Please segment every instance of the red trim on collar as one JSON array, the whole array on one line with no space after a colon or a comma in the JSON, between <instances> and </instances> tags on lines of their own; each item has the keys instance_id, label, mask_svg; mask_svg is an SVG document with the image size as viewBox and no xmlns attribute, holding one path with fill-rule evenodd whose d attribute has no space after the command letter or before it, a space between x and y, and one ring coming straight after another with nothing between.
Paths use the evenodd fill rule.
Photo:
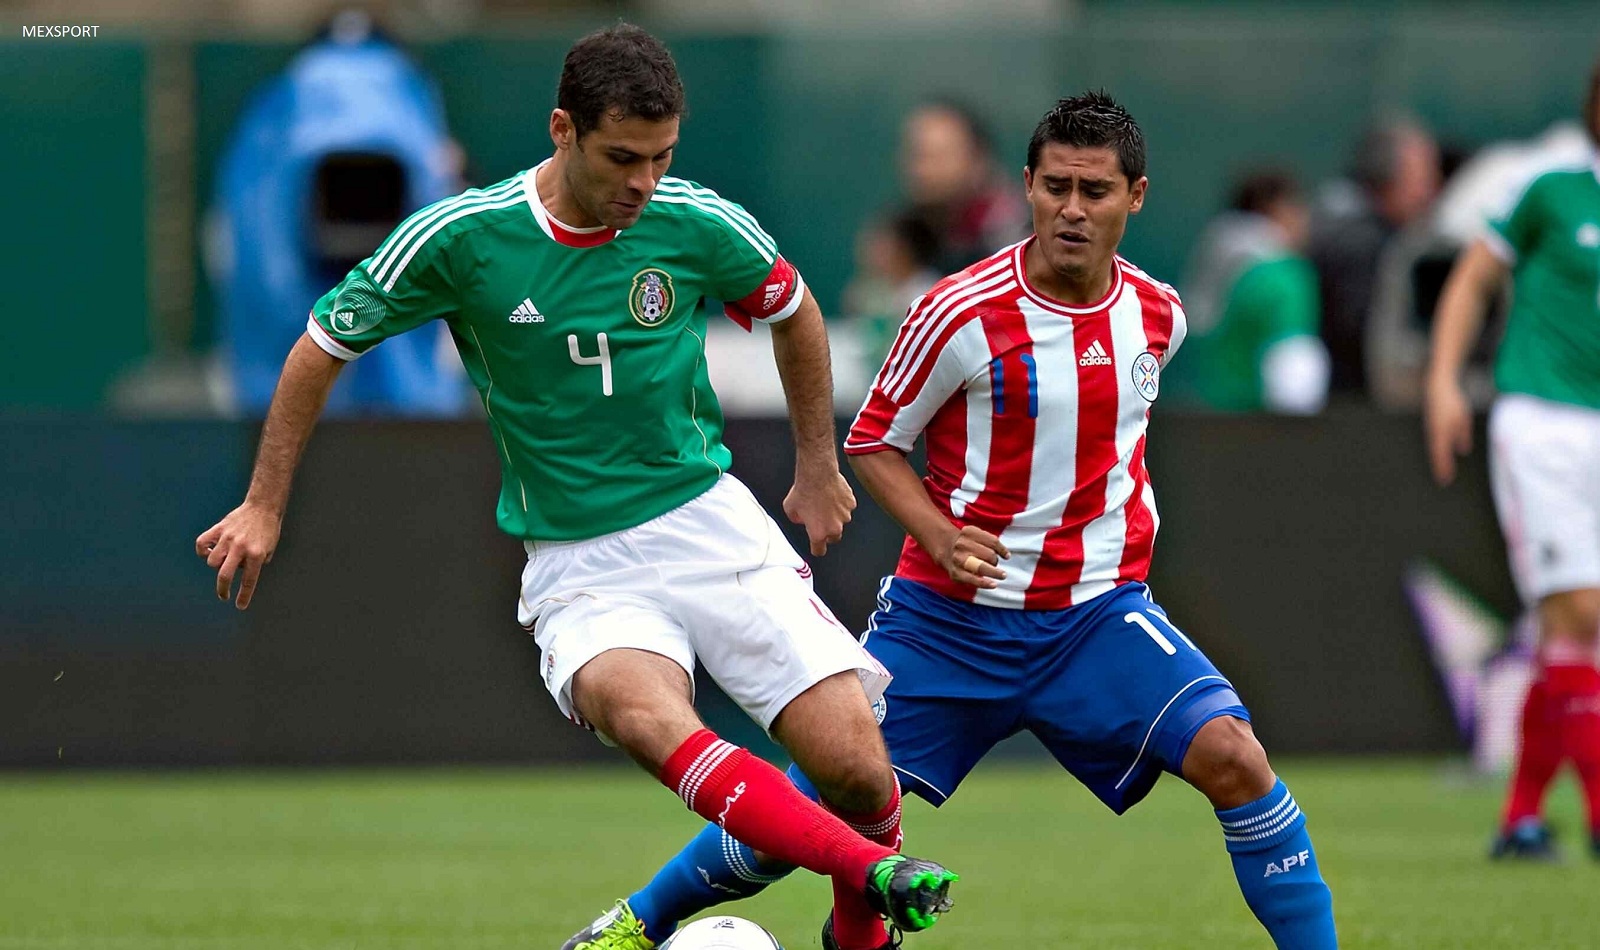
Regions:
<instances>
[{"instance_id":1,"label":"red trim on collar","mask_svg":"<svg viewBox=\"0 0 1600 950\"><path fill-rule=\"evenodd\" d=\"M546 208L546 219L549 223L552 237L561 245L577 248L586 248L601 245L611 240L619 233L616 229L604 228L597 230L575 230L565 225L548 213Z\"/></svg>"}]
</instances>

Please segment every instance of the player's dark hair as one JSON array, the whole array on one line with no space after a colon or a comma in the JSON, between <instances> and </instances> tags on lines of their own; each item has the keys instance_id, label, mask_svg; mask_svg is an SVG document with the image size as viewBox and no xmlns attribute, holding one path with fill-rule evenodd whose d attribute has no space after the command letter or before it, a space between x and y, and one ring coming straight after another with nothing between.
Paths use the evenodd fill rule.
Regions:
<instances>
[{"instance_id":1,"label":"player's dark hair","mask_svg":"<svg viewBox=\"0 0 1600 950\"><path fill-rule=\"evenodd\" d=\"M1295 179L1287 172L1275 168L1250 173L1239 180L1234 189L1230 204L1232 210L1248 213L1264 214L1270 211L1274 205L1284 201L1297 201L1300 197L1300 189Z\"/></svg>"},{"instance_id":2,"label":"player's dark hair","mask_svg":"<svg viewBox=\"0 0 1600 950\"><path fill-rule=\"evenodd\" d=\"M1144 176L1146 168L1146 149L1142 131L1132 116L1103 90L1094 90L1079 96L1061 99L1038 123L1028 146L1027 167L1031 172L1036 166L1045 144L1054 143L1083 148L1109 147L1117 153L1122 172L1131 183Z\"/></svg>"},{"instance_id":3,"label":"player's dark hair","mask_svg":"<svg viewBox=\"0 0 1600 950\"><path fill-rule=\"evenodd\" d=\"M557 106L569 114L579 138L598 127L603 116L610 114L623 118L636 117L660 122L684 114L684 91L673 57L661 41L634 24L622 23L590 34L575 42L566 55L558 87Z\"/></svg>"}]
</instances>

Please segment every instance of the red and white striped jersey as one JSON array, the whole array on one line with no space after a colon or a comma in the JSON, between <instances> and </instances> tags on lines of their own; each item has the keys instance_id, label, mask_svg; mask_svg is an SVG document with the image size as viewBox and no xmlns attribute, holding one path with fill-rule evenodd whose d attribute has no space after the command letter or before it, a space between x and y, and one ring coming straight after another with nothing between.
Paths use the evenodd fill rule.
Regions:
<instances>
[{"instance_id":1,"label":"red and white striped jersey","mask_svg":"<svg viewBox=\"0 0 1600 950\"><path fill-rule=\"evenodd\" d=\"M914 303L844 445L849 455L893 449L907 453L925 435L927 468L924 484L934 503L957 525L974 525L1000 537L1013 555L1001 564L1008 575L995 589L982 590L953 581L913 539L907 538L896 573L958 599L1011 608L1058 609L1087 601L1121 584L1146 578L1159 519L1144 460L1148 412L1158 394L1160 371L1184 339L1186 321L1177 294L1118 256L1109 293L1093 305L1073 307L1051 300L1029 286L1025 273L1026 240L943 280Z\"/></svg>"}]
</instances>

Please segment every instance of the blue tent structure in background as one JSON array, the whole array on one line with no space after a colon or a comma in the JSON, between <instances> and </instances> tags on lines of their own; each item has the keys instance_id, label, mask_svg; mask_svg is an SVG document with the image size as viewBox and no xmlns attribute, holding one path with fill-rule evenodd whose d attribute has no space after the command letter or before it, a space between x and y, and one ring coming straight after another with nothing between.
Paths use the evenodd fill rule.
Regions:
<instances>
[{"instance_id":1,"label":"blue tent structure in background","mask_svg":"<svg viewBox=\"0 0 1600 950\"><path fill-rule=\"evenodd\" d=\"M448 133L442 102L434 84L400 48L378 35L362 15L341 14L325 34L299 53L249 104L224 155L215 202L219 211L211 272L220 303L221 343L232 378L235 411L247 416L264 416L287 352L305 328L310 306L356 263L366 258L406 214L460 190L457 150ZM329 415L439 417L462 415L471 405L469 387L443 326L423 328L387 341L344 369L325 410Z\"/></svg>"}]
</instances>

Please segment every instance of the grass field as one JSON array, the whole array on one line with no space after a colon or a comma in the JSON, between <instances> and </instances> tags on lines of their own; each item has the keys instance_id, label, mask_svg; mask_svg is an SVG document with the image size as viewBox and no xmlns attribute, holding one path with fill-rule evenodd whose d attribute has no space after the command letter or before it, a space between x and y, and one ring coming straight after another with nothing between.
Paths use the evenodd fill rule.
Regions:
<instances>
[{"instance_id":1,"label":"grass field","mask_svg":"<svg viewBox=\"0 0 1600 950\"><path fill-rule=\"evenodd\" d=\"M635 771L438 771L0 775L0 948L146 948L551 950L608 902L628 892L697 826L676 799ZM1170 779L1128 816L1116 820L1063 774L1042 767L1009 766L980 770L941 813L915 801L907 813L908 851L937 857L963 873L956 910L934 931L907 941L918 950L965 948L1271 948L1238 895L1215 825L1201 797ZM1491 866L1483 856L1500 784L1470 781L1443 762L1290 762L1279 764L1309 816L1347 948L1591 948L1600 946L1600 866L1576 850L1565 866ZM800 874L737 910L769 926L791 949L811 947L830 892L821 879ZM1582 823L1576 794L1563 782L1551 810L1572 843Z\"/></svg>"}]
</instances>

